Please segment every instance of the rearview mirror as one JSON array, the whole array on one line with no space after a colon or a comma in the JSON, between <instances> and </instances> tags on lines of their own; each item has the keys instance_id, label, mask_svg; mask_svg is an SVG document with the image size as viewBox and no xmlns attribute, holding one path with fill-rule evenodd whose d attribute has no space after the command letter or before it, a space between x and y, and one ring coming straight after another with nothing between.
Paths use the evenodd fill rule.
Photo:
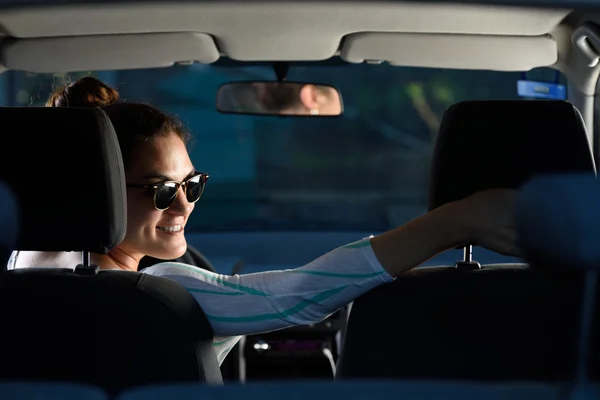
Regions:
<instances>
[{"instance_id":1,"label":"rearview mirror","mask_svg":"<svg viewBox=\"0 0 600 400\"><path fill-rule=\"evenodd\" d=\"M337 89L328 85L300 82L247 81L232 82L221 85L217 93L216 104L217 111L224 113L259 115L298 116L340 116L343 112L343 108L341 95Z\"/></svg>"}]
</instances>

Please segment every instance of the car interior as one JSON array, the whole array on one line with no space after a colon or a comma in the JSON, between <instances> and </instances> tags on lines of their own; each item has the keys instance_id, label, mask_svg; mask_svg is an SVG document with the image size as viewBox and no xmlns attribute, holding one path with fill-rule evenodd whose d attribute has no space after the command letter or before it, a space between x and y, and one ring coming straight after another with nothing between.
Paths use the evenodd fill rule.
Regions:
<instances>
[{"instance_id":1,"label":"car interior","mask_svg":"<svg viewBox=\"0 0 600 400\"><path fill-rule=\"evenodd\" d=\"M0 310L0 399L74 399L101 400L282 398L407 399L600 399L600 358L598 296L600 193L596 165L599 149L600 4L583 6L565 1L425 1L259 1L11 0L0 2L0 115L5 153L0 159ZM296 268L337 247L392 228L446 204L489 188L519 189L517 224L521 259L496 254L473 243L438 255L388 284L376 288L316 324L244 336L220 364L215 353L215 335L200 303L178 282L139 272L163 261L176 261L221 274L232 275ZM211 180L186 229L187 253L174 260L143 257L137 272L103 270L89 261L91 253L106 254L122 242L127 230L127 198L123 159L113 125L102 108L44 107L48 94L61 85L91 74L118 89L122 99L151 103L181 117L195 138L188 152L196 167L210 172ZM333 99L330 110L294 109L263 101L269 90L289 90L302 96L307 86ZM79 261L67 268L44 261L25 267L13 258L13 251L28 252L69 252Z\"/></svg>"}]
</instances>

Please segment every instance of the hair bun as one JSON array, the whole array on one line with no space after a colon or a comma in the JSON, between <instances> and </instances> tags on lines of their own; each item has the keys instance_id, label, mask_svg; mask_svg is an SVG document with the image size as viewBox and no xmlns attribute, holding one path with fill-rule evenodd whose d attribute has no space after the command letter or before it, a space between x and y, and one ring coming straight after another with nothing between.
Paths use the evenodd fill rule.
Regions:
<instances>
[{"instance_id":1,"label":"hair bun","mask_svg":"<svg viewBox=\"0 0 600 400\"><path fill-rule=\"evenodd\" d=\"M52 107L105 107L119 102L120 98L119 94L115 89L110 87L101 81L91 76L87 76L82 78L75 82L60 88L52 93L45 106Z\"/></svg>"}]
</instances>

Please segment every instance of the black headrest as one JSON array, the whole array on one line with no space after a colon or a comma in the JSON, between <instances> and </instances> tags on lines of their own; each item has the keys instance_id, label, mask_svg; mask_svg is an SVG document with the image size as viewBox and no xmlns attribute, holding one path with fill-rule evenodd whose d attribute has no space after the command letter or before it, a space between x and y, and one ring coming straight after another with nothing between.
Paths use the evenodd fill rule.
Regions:
<instances>
[{"instance_id":1,"label":"black headrest","mask_svg":"<svg viewBox=\"0 0 600 400\"><path fill-rule=\"evenodd\" d=\"M516 220L520 248L527 261L534 266L539 266L545 269L600 269L600 247L598 241L597 229L600 222L600 211L597 206L600 202L600 180L593 174L563 174L561 175L543 175L529 181L519 193Z\"/></svg>"},{"instance_id":2,"label":"black headrest","mask_svg":"<svg viewBox=\"0 0 600 400\"><path fill-rule=\"evenodd\" d=\"M581 172L595 172L595 165L587 132L581 114L573 105L566 101L526 100L468 101L455 104L445 112L435 146L431 172L429 206L430 210L452 201L456 201L479 191L494 188L507 188L518 189L532 176L542 173Z\"/></svg>"},{"instance_id":3,"label":"black headrest","mask_svg":"<svg viewBox=\"0 0 600 400\"><path fill-rule=\"evenodd\" d=\"M18 199L21 215L21 227L16 250L61 251L90 251L104 254L123 240L126 229L126 203L123 164L117 138L111 123L105 113L99 109L89 108L0 108L0 122L3 128L2 144L5 154L0 159L0 179L6 182Z\"/></svg>"}]
</instances>

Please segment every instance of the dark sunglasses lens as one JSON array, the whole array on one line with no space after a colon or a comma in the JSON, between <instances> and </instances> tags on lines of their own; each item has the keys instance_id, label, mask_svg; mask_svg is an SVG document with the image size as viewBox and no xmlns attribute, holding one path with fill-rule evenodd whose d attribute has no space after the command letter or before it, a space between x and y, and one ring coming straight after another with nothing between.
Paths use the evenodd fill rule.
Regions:
<instances>
[{"instance_id":1,"label":"dark sunglasses lens","mask_svg":"<svg viewBox=\"0 0 600 400\"><path fill-rule=\"evenodd\" d=\"M186 197L189 203L193 203L199 200L203 193L206 181L204 175L198 175L191 178L186 184Z\"/></svg>"},{"instance_id":2,"label":"dark sunglasses lens","mask_svg":"<svg viewBox=\"0 0 600 400\"><path fill-rule=\"evenodd\" d=\"M178 185L174 183L166 183L160 184L156 190L155 201L155 205L157 209L163 210L169 208L173 203L176 198L178 189Z\"/></svg>"}]
</instances>

